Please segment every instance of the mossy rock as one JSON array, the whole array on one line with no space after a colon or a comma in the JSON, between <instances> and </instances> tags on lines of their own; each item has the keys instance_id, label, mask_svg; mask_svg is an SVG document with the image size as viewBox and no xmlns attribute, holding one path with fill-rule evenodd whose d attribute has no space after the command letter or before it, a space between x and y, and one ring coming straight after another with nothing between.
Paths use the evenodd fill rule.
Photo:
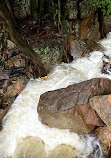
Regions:
<instances>
[{"instance_id":1,"label":"mossy rock","mask_svg":"<svg viewBox=\"0 0 111 158\"><path fill-rule=\"evenodd\" d=\"M63 44L61 40L59 39L51 39L53 40L49 40L44 43L37 45L33 48L35 52L39 55L40 59L47 71L48 71L54 66L52 65L59 64L63 61Z\"/></svg>"},{"instance_id":2,"label":"mossy rock","mask_svg":"<svg viewBox=\"0 0 111 158\"><path fill-rule=\"evenodd\" d=\"M64 14L67 19L76 19L77 17L78 12L77 5L77 0L73 1L74 0L67 0L63 5L64 10Z\"/></svg>"},{"instance_id":3,"label":"mossy rock","mask_svg":"<svg viewBox=\"0 0 111 158\"><path fill-rule=\"evenodd\" d=\"M84 18L88 17L92 14L94 14L94 13L97 9L97 7L91 7L88 1L84 1L80 2L79 6L80 14L80 18Z\"/></svg>"}]
</instances>

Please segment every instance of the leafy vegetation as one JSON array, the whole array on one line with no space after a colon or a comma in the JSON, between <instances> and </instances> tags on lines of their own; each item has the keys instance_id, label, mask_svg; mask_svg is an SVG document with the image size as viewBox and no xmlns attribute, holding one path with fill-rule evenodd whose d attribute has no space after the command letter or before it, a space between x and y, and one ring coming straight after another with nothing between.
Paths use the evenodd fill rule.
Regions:
<instances>
[{"instance_id":1,"label":"leafy vegetation","mask_svg":"<svg viewBox=\"0 0 111 158\"><path fill-rule=\"evenodd\" d=\"M100 11L102 11L105 18L107 18L111 13L111 0L88 0L89 1L91 6L96 6L102 10ZM84 0L86 1L88 1L86 0Z\"/></svg>"}]
</instances>

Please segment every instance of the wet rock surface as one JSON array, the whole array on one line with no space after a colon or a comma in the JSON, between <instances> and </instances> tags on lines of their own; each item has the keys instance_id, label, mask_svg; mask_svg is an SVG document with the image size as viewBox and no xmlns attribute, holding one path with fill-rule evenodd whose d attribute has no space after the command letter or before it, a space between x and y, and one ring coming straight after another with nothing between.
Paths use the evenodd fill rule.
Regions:
<instances>
[{"instance_id":1,"label":"wet rock surface","mask_svg":"<svg viewBox=\"0 0 111 158\"><path fill-rule=\"evenodd\" d=\"M111 95L106 95L102 96L96 96L90 99L89 103L94 110L96 111L99 116L110 129L111 129Z\"/></svg>"},{"instance_id":2,"label":"wet rock surface","mask_svg":"<svg viewBox=\"0 0 111 158\"><path fill-rule=\"evenodd\" d=\"M76 156L76 152L75 148L72 147L72 146L64 144L57 146L56 148L52 150L48 156L48 158L58 158L56 157L63 158L74 158L72 157Z\"/></svg>"},{"instance_id":3,"label":"wet rock surface","mask_svg":"<svg viewBox=\"0 0 111 158\"><path fill-rule=\"evenodd\" d=\"M89 104L89 99L93 97L94 96L107 94L111 93L111 88L110 90L111 82L109 79L99 78L97 79L93 79L77 84L72 85L62 89L47 92L41 95L38 106L38 110L39 116L42 122L43 123L51 127L55 127L65 129L70 129L70 130L79 134L84 134L91 131L94 127L100 125L100 126L104 124L100 118L98 117Z\"/></svg>"},{"instance_id":4,"label":"wet rock surface","mask_svg":"<svg viewBox=\"0 0 111 158\"><path fill-rule=\"evenodd\" d=\"M89 53L95 51L104 51L104 48L98 43L92 40L86 39L82 39L80 40L75 40L71 41L70 46L70 53L73 57L73 59L75 59L83 57L89 56Z\"/></svg>"},{"instance_id":5,"label":"wet rock surface","mask_svg":"<svg viewBox=\"0 0 111 158\"><path fill-rule=\"evenodd\" d=\"M29 157L29 158L33 157L34 158L40 157L38 158L46 158L45 154L46 155L44 148L45 148L45 144L41 139L37 137L32 137L30 136L25 138L21 141L23 142L19 142L14 154L14 158L21 158L19 157L25 158Z\"/></svg>"},{"instance_id":6,"label":"wet rock surface","mask_svg":"<svg viewBox=\"0 0 111 158\"><path fill-rule=\"evenodd\" d=\"M81 20L79 27L78 34L79 32L79 39L85 39L86 38L92 40L96 40L96 41L100 39L99 26L98 19L97 15L91 15L87 17L82 19Z\"/></svg>"},{"instance_id":7,"label":"wet rock surface","mask_svg":"<svg viewBox=\"0 0 111 158\"><path fill-rule=\"evenodd\" d=\"M99 136L101 142L103 153L104 151L104 157L106 158L110 158L111 156L111 128L109 128L106 126L103 127L99 128L98 127L97 131L96 131Z\"/></svg>"},{"instance_id":8,"label":"wet rock surface","mask_svg":"<svg viewBox=\"0 0 111 158\"><path fill-rule=\"evenodd\" d=\"M42 109L43 106L43 110L41 111L48 110L54 110L56 111L61 110L59 111L67 110L73 108L74 104L76 107L76 104L84 104L88 103L89 99L93 97L94 96L98 95L102 95L111 93L111 89L110 88L111 84L111 80L106 78L97 78L93 79L76 84L72 85L70 85L66 88L58 89L60 90L50 91L45 93L41 95L39 103L39 105ZM55 104L54 102L55 100ZM48 101L50 102L47 102Z\"/></svg>"}]
</instances>

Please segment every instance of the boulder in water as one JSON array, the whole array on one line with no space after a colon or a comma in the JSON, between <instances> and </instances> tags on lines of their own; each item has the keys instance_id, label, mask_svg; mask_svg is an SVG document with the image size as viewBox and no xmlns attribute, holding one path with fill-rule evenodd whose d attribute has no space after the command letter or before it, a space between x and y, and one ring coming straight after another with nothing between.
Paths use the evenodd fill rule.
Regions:
<instances>
[{"instance_id":1,"label":"boulder in water","mask_svg":"<svg viewBox=\"0 0 111 158\"><path fill-rule=\"evenodd\" d=\"M95 78L97 79L93 79L76 84L68 86L67 88L57 89L59 90L51 91L47 92L41 95L40 98L38 106L38 110L39 116L43 124L45 124L51 127L54 127L62 129L68 129L79 134L84 134L90 132L94 127L95 126L102 125L103 123L93 110L88 103L90 98L94 96L102 95L111 93L111 89L110 88L111 84L111 80L103 78Z\"/></svg>"}]
</instances>

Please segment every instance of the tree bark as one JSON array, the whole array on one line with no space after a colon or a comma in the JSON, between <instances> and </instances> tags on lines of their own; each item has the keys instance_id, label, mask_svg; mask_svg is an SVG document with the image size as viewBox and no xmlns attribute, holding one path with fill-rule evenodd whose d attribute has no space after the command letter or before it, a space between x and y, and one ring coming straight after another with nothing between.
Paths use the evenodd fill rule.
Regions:
<instances>
[{"instance_id":1,"label":"tree bark","mask_svg":"<svg viewBox=\"0 0 111 158\"><path fill-rule=\"evenodd\" d=\"M16 27L16 23L15 25L13 18L9 9L8 10L9 6L8 8L7 4L5 0L0 0L0 18L5 30L8 31L11 39L20 49L25 55L29 57L37 68L39 73L39 76L44 76L46 75L46 71L38 56L33 50L31 46L29 46L26 40L22 38L21 34L17 31Z\"/></svg>"}]
</instances>

